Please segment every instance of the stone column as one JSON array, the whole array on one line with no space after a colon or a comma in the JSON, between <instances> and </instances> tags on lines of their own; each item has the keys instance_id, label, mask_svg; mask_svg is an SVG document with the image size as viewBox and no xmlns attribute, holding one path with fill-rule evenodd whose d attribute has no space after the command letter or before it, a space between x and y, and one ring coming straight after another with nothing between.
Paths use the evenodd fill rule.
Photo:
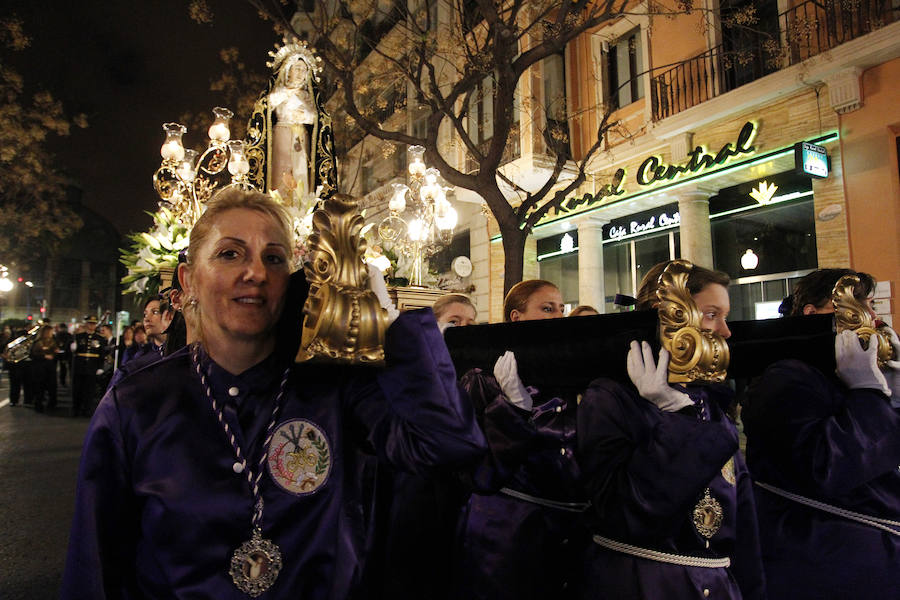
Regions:
<instances>
[{"instance_id":1,"label":"stone column","mask_svg":"<svg viewBox=\"0 0 900 600\"><path fill-rule=\"evenodd\" d=\"M578 235L579 303L593 306L601 313L605 313L605 303L604 270L602 240L602 227L609 222L589 215L576 220Z\"/></svg>"},{"instance_id":2,"label":"stone column","mask_svg":"<svg viewBox=\"0 0 900 600\"><path fill-rule=\"evenodd\" d=\"M697 265L713 269L713 259L709 213L710 192L694 189L679 192L678 204L680 216L680 257L688 260Z\"/></svg>"}]
</instances>

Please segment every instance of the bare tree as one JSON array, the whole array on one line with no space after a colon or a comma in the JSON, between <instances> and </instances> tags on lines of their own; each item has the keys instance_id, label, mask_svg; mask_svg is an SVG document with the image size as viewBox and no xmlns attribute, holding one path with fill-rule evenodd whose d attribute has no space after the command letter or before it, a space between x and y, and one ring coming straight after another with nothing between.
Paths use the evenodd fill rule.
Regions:
<instances>
[{"instance_id":1,"label":"bare tree","mask_svg":"<svg viewBox=\"0 0 900 600\"><path fill-rule=\"evenodd\" d=\"M282 33L300 39L309 37L319 52L344 111L363 134L398 144L425 146L425 160L438 168L449 184L477 192L483 198L500 227L505 257L505 291L522 279L526 238L536 224L586 180L585 166L600 149L609 126L609 112L605 110L592 144L573 162L564 120L546 118L549 107L529 98L523 114L540 127L546 151L553 161L543 184L525 190L502 172L507 146L520 131L516 111L517 86L536 64L565 50L566 44L587 30L626 12L627 1L543 0L469 0L401 1L357 0L346 2L283 2L279 0L247 0ZM391 127L382 119L387 96L405 95L428 115L424 134L412 135L404 122ZM492 135L486 141L470 119L472 108L486 99L492 109ZM453 147L462 148L470 168L460 168L450 153Z\"/></svg>"}]
</instances>

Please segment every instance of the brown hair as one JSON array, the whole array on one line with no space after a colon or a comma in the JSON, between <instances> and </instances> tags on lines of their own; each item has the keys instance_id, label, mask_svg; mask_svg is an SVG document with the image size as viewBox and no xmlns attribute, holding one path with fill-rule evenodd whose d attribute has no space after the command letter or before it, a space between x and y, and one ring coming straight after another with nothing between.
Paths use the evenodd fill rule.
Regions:
<instances>
[{"instance_id":1,"label":"brown hair","mask_svg":"<svg viewBox=\"0 0 900 600\"><path fill-rule=\"evenodd\" d=\"M470 298L462 294L446 294L438 298L432 306L432 310L438 320L451 304L458 303L466 305L472 308L477 316L477 309Z\"/></svg>"},{"instance_id":2,"label":"brown hair","mask_svg":"<svg viewBox=\"0 0 900 600\"><path fill-rule=\"evenodd\" d=\"M512 321L511 314L512 310L524 311L528 300L532 294L545 287L550 287L558 289L556 285L549 281L538 279L520 281L512 287L507 294L504 301L504 320L508 322Z\"/></svg>"},{"instance_id":3,"label":"brown hair","mask_svg":"<svg viewBox=\"0 0 900 600\"><path fill-rule=\"evenodd\" d=\"M191 269L202 247L220 216L231 210L251 210L271 218L283 236L281 241L285 244L289 258L293 248L293 238L291 221L286 210L269 196L260 192L244 190L236 187L228 187L216 193L206 205L206 210L191 229L189 245L184 268ZM194 330L197 338L202 340L203 336L200 318L201 308L194 297L184 303L182 314ZM166 308L172 307L166 302ZM161 311L164 303L161 301Z\"/></svg>"},{"instance_id":4,"label":"brown hair","mask_svg":"<svg viewBox=\"0 0 900 600\"><path fill-rule=\"evenodd\" d=\"M570 312L568 316L571 317L580 316L593 313L595 314L599 314L599 311L592 306L588 305L579 305Z\"/></svg>"},{"instance_id":5,"label":"brown hair","mask_svg":"<svg viewBox=\"0 0 900 600\"><path fill-rule=\"evenodd\" d=\"M672 261L666 261L655 265L643 276L639 288L635 306L635 310L649 310L657 308L659 301L656 293L659 286L659 279L665 269ZM723 272L711 270L694 264L688 277L686 286L688 291L692 295L697 294L710 284L718 284L728 288L730 281L729 276Z\"/></svg>"},{"instance_id":6,"label":"brown hair","mask_svg":"<svg viewBox=\"0 0 900 600\"><path fill-rule=\"evenodd\" d=\"M808 303L819 309L823 308L832 298L833 289L839 279L846 275L858 275L861 284L854 289L854 298L864 302L875 288L875 279L867 273L859 272L844 268L827 268L814 271L801 278L795 286L790 301L789 316L796 316L803 315L803 309Z\"/></svg>"},{"instance_id":7,"label":"brown hair","mask_svg":"<svg viewBox=\"0 0 900 600\"><path fill-rule=\"evenodd\" d=\"M193 226L190 235L190 241L186 259L187 265L192 265L198 254L200 249L210 233L218 218L227 211L237 209L243 209L255 211L270 217L275 223L284 235L283 241L290 253L293 246L291 221L284 208L267 195L256 191L243 190L236 187L229 187L217 192L206 205L206 210Z\"/></svg>"}]
</instances>

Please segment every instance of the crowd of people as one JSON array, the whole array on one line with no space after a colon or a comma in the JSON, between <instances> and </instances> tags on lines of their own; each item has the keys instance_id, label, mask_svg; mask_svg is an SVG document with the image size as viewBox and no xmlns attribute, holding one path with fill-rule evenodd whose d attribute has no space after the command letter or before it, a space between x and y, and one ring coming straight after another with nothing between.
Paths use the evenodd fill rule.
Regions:
<instances>
[{"instance_id":1,"label":"crowd of people","mask_svg":"<svg viewBox=\"0 0 900 600\"><path fill-rule=\"evenodd\" d=\"M59 388L71 387L72 406L70 416L91 416L104 391L137 365L146 363L149 356L161 358L167 335L167 316L175 312L168 306L168 294L154 297L145 302L142 320L126 325L118 338L114 337L112 325L108 322L100 323L95 315L86 315L80 323L74 324L74 334L67 323L53 324L45 320L31 328L19 328L15 330L6 325L0 333L0 354L3 368L8 372L10 389L9 398L11 406L32 406L36 412L57 408ZM17 340L23 340L19 352L11 352L10 347Z\"/></svg>"},{"instance_id":2,"label":"crowd of people","mask_svg":"<svg viewBox=\"0 0 900 600\"><path fill-rule=\"evenodd\" d=\"M599 377L578 393L530 387L513 351L504 353L491 368L456 374L442 335L446 328L472 325L479 317L466 295L447 295L429 309L402 312L387 329L384 368L292 363L300 341L301 303L285 301L309 290L302 271L290 274L291 228L282 209L262 194L232 190L217 195L195 226L177 279L182 289L148 314L184 318L184 341L115 380L99 404L85 439L62 598L371 598L484 599L854 598L889 595L900 587L900 415L900 362L892 360L882 369L851 332L836 336L836 371L830 374L798 361L775 361L739 399L727 384L668 383L669 353L633 341L627 359L628 381ZM694 265L686 284L705 331L728 339L729 276ZM563 317L560 289L545 280L528 280L513 286L503 305L509 323ZM845 270L822 270L802 279L793 297L797 314L828 311L830 290ZM651 269L640 286L636 310L656 310L658 281L666 263ZM745 459L732 409L741 401L748 445ZM872 279L860 273L859 301L869 302ZM900 343L893 333L894 359L900 354Z\"/></svg>"}]
</instances>

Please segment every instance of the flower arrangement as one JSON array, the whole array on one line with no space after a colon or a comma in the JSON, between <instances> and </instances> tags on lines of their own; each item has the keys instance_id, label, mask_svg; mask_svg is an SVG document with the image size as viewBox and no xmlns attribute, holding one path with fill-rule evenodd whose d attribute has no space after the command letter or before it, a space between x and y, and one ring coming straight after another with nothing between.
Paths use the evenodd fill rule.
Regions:
<instances>
[{"instance_id":1,"label":"flower arrangement","mask_svg":"<svg viewBox=\"0 0 900 600\"><path fill-rule=\"evenodd\" d=\"M189 245L189 229L179 221L171 210L162 207L155 213L149 213L153 219L154 225L149 232L135 233L128 236L132 243L130 249L120 249L121 254L120 261L128 271L120 283L127 286L123 293L135 293L140 300L155 295L163 286L165 273L171 277L178 263L178 254Z\"/></svg>"},{"instance_id":2,"label":"flower arrangement","mask_svg":"<svg viewBox=\"0 0 900 600\"><path fill-rule=\"evenodd\" d=\"M292 268L299 269L308 260L306 242L312 231L312 215L320 203L321 186L317 189L315 194L307 194L289 173L284 173L284 188L290 192L290 196L286 200L278 190L271 190L270 195L285 208L291 219L293 227L294 242Z\"/></svg>"},{"instance_id":3,"label":"flower arrangement","mask_svg":"<svg viewBox=\"0 0 900 600\"><path fill-rule=\"evenodd\" d=\"M188 247L190 229L175 210L161 206L155 213L149 213L154 223L150 231L128 235L131 247L120 249L120 261L128 270L121 282L125 287L123 293L135 293L140 301L155 295L169 285L178 263L178 254ZM291 176L285 175L285 188L291 193L286 198L276 189L269 194L286 209L292 222L294 242L292 268L299 269L307 259L306 241L312 230L312 215L319 203L319 190L314 194L303 193Z\"/></svg>"}]
</instances>

